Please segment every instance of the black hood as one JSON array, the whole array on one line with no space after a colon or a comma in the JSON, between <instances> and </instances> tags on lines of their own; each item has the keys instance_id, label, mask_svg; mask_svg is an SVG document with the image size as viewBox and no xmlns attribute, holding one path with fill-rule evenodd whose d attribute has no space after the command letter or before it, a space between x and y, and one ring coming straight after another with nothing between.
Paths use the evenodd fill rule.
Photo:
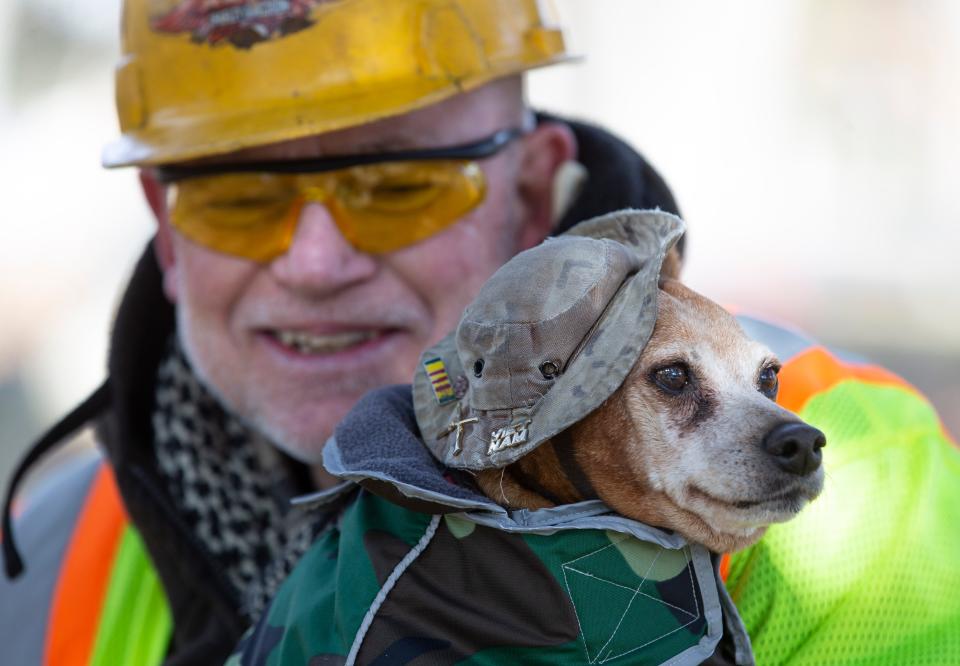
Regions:
<instances>
[{"instance_id":1,"label":"black hood","mask_svg":"<svg viewBox=\"0 0 960 666\"><path fill-rule=\"evenodd\" d=\"M577 160L586 167L588 179L581 191L554 231L554 235L561 234L579 222L617 210L628 208L641 209L658 209L680 216L680 211L672 194L662 177L641 155L619 138L597 126L583 122L564 119L540 113L537 120L563 122L572 128L578 143ZM676 247L682 252L682 236Z\"/></svg>"}]
</instances>

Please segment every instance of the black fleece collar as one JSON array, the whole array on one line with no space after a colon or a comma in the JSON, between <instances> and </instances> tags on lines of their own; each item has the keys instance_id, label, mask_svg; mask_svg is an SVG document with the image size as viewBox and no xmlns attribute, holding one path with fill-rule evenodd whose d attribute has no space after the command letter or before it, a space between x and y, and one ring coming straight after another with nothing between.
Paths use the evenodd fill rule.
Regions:
<instances>
[{"instance_id":1,"label":"black fleece collar","mask_svg":"<svg viewBox=\"0 0 960 666\"><path fill-rule=\"evenodd\" d=\"M328 441L324 449L324 465L333 475L356 483L406 508L423 513L445 513L475 510L504 513L504 509L479 492L469 474L446 468L435 459L421 440L414 414L410 385L397 385L374 390L364 396L337 427L333 438ZM322 504L328 499L328 493L317 493L316 497ZM312 497L298 498L297 503L309 503Z\"/></svg>"}]
</instances>

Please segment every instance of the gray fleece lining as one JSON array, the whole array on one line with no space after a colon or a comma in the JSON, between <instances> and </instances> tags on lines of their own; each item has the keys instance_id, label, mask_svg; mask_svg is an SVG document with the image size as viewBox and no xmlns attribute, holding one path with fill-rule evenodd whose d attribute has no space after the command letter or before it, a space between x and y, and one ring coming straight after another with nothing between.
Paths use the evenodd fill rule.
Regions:
<instances>
[{"instance_id":1,"label":"gray fleece lining","mask_svg":"<svg viewBox=\"0 0 960 666\"><path fill-rule=\"evenodd\" d=\"M352 480L366 478L388 481L405 494L416 491L412 496L448 504L458 509L475 508L503 512L501 508L483 495L469 487L469 478L461 472L448 470L435 459L420 439L412 404L410 385L383 387L368 394L358 402L336 429L335 436L324 449L324 464L332 474Z\"/></svg>"},{"instance_id":2,"label":"gray fleece lining","mask_svg":"<svg viewBox=\"0 0 960 666\"><path fill-rule=\"evenodd\" d=\"M464 514L465 518L480 525L514 533L541 534L549 534L561 529L585 529L611 531L630 535L642 541L656 544L664 548L675 550L688 546L692 548L704 548L696 544L690 544L681 536L668 533L614 513L599 501L595 505L596 510L585 511L582 506L587 503L568 505L531 511L516 511L498 515L487 512L473 512Z\"/></svg>"},{"instance_id":3,"label":"gray fleece lining","mask_svg":"<svg viewBox=\"0 0 960 666\"><path fill-rule=\"evenodd\" d=\"M328 472L341 478L358 483L369 478L386 482L398 489L404 496L429 502L448 506L460 510L477 510L498 513L506 513L505 509L489 500L479 501L472 499L464 499L450 493L447 487L449 483L442 476L434 479L436 490L399 480L385 472L377 470L351 470L342 461L342 449L336 444L336 439L332 438L327 444L324 450L324 465ZM421 482L426 478L426 474L421 474L420 478ZM413 468L420 472L428 472L428 470Z\"/></svg>"}]
</instances>

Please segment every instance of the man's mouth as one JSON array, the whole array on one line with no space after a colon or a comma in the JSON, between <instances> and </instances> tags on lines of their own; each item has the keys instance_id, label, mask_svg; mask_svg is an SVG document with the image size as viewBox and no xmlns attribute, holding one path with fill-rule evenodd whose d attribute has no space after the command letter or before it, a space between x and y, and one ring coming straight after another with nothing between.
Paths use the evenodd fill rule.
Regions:
<instances>
[{"instance_id":1,"label":"man's mouth","mask_svg":"<svg viewBox=\"0 0 960 666\"><path fill-rule=\"evenodd\" d=\"M330 354L363 344L380 336L383 332L376 330L350 331L326 334L318 334L295 330L275 330L270 332L271 336L282 346L297 353L304 355L311 355Z\"/></svg>"}]
</instances>

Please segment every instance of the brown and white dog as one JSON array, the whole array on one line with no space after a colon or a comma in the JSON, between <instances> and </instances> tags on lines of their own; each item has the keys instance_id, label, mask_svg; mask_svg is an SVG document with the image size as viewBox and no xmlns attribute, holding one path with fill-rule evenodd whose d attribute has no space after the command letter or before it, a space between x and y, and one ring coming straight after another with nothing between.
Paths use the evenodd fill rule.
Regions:
<instances>
[{"instance_id":1,"label":"brown and white dog","mask_svg":"<svg viewBox=\"0 0 960 666\"><path fill-rule=\"evenodd\" d=\"M820 461L825 435L775 403L779 362L766 347L747 338L734 318L718 305L670 278L660 282L657 321L651 338L621 387L594 412L506 468L477 471L478 486L490 499L510 508L542 508L597 497L623 516L674 531L719 553L743 549L759 539L771 523L788 521L821 492L825 475ZM677 275L678 261L668 256L662 275Z\"/></svg>"}]
</instances>

